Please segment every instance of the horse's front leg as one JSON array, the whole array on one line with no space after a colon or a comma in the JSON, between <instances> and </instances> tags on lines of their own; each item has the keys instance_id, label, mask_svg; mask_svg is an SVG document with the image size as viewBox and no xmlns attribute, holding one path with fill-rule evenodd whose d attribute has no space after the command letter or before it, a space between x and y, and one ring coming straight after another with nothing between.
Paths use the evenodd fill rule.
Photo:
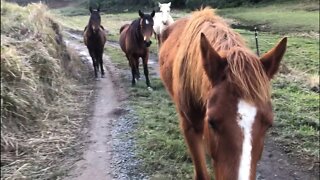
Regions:
<instances>
[{"instance_id":1,"label":"horse's front leg","mask_svg":"<svg viewBox=\"0 0 320 180\"><path fill-rule=\"evenodd\" d=\"M126 55L129 62L130 68L131 66L132 78L132 86L135 86L136 82L135 80L136 70L135 59L131 56Z\"/></svg>"},{"instance_id":2,"label":"horse's front leg","mask_svg":"<svg viewBox=\"0 0 320 180\"><path fill-rule=\"evenodd\" d=\"M103 79L105 72L104 74L103 60L103 49L99 54L99 60L101 72L101 76Z\"/></svg>"},{"instance_id":3,"label":"horse's front leg","mask_svg":"<svg viewBox=\"0 0 320 180\"><path fill-rule=\"evenodd\" d=\"M149 52L147 52L147 54L142 58L143 62L144 74L146 79L146 83L148 88L151 88L149 77L148 64Z\"/></svg>"},{"instance_id":4,"label":"horse's front leg","mask_svg":"<svg viewBox=\"0 0 320 180\"><path fill-rule=\"evenodd\" d=\"M136 59L135 57L135 61L136 73L136 77L138 81L140 78L139 64L139 57L137 57Z\"/></svg>"},{"instance_id":5,"label":"horse's front leg","mask_svg":"<svg viewBox=\"0 0 320 180\"><path fill-rule=\"evenodd\" d=\"M180 121L185 140L188 146L189 151L191 155L194 166L194 179L197 180L209 180L210 178L208 174L206 166L205 151L203 139L203 130L204 130L203 126L203 122L199 121L193 121L198 123L197 124L193 124L193 123L187 120L183 113L180 113Z\"/></svg>"},{"instance_id":6,"label":"horse's front leg","mask_svg":"<svg viewBox=\"0 0 320 180\"><path fill-rule=\"evenodd\" d=\"M92 60L94 71L95 78L98 78L97 70L97 66L98 66L97 60L94 54L90 49L89 52L89 53L92 59Z\"/></svg>"}]
</instances>

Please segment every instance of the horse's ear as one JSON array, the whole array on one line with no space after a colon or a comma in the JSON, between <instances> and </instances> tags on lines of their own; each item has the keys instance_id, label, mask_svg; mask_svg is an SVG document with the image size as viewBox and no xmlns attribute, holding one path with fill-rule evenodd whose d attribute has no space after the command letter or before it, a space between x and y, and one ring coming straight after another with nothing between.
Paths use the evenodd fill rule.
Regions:
<instances>
[{"instance_id":1,"label":"horse's ear","mask_svg":"<svg viewBox=\"0 0 320 180\"><path fill-rule=\"evenodd\" d=\"M90 12L91 14L93 10L91 6L89 8Z\"/></svg>"},{"instance_id":2,"label":"horse's ear","mask_svg":"<svg viewBox=\"0 0 320 180\"><path fill-rule=\"evenodd\" d=\"M227 64L227 61L220 57L220 56L211 46L205 35L202 33L201 32L200 46L201 50L203 67L210 81L214 84L218 83L224 75L224 70Z\"/></svg>"},{"instance_id":3,"label":"horse's ear","mask_svg":"<svg viewBox=\"0 0 320 180\"><path fill-rule=\"evenodd\" d=\"M158 1L158 5L161 9L162 4L159 2Z\"/></svg>"},{"instance_id":4,"label":"horse's ear","mask_svg":"<svg viewBox=\"0 0 320 180\"><path fill-rule=\"evenodd\" d=\"M99 3L97 10L99 13L100 11L100 5Z\"/></svg>"},{"instance_id":5,"label":"horse's ear","mask_svg":"<svg viewBox=\"0 0 320 180\"><path fill-rule=\"evenodd\" d=\"M144 13L140 10L139 11L139 15L142 19L144 17Z\"/></svg>"},{"instance_id":6,"label":"horse's ear","mask_svg":"<svg viewBox=\"0 0 320 180\"><path fill-rule=\"evenodd\" d=\"M287 44L287 37L284 37L277 45L261 57L261 61L268 77L270 79L272 79L275 74L278 70L280 65L280 61L281 61L285 53Z\"/></svg>"},{"instance_id":7,"label":"horse's ear","mask_svg":"<svg viewBox=\"0 0 320 180\"><path fill-rule=\"evenodd\" d=\"M171 2L170 3L169 1L168 6L171 7Z\"/></svg>"},{"instance_id":8,"label":"horse's ear","mask_svg":"<svg viewBox=\"0 0 320 180\"><path fill-rule=\"evenodd\" d=\"M151 17L154 17L155 15L155 10L153 10L151 14Z\"/></svg>"}]
</instances>

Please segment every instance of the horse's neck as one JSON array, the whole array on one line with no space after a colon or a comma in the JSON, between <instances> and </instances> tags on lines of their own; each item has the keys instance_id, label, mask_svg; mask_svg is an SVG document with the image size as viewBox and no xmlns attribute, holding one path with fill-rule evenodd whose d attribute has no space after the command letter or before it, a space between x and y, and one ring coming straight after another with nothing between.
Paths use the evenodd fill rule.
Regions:
<instances>
[{"instance_id":1,"label":"horse's neck","mask_svg":"<svg viewBox=\"0 0 320 180\"><path fill-rule=\"evenodd\" d=\"M143 41L143 36L141 32L140 21L142 19L134 20L137 21L133 23L130 29L131 29L130 32L132 36L137 42L139 41Z\"/></svg>"},{"instance_id":2,"label":"horse's neck","mask_svg":"<svg viewBox=\"0 0 320 180\"><path fill-rule=\"evenodd\" d=\"M100 28L98 29L100 30L95 33L94 33L92 28L89 24L87 28L88 35L89 37L99 39L100 37L100 32L98 32L102 30Z\"/></svg>"},{"instance_id":3,"label":"horse's neck","mask_svg":"<svg viewBox=\"0 0 320 180\"><path fill-rule=\"evenodd\" d=\"M165 19L165 23L166 21L168 25L172 24L174 21L169 12L165 13L162 13L161 16L163 17L161 17L164 21Z\"/></svg>"},{"instance_id":4,"label":"horse's neck","mask_svg":"<svg viewBox=\"0 0 320 180\"><path fill-rule=\"evenodd\" d=\"M168 16L168 23L170 24L174 23L174 21L171 15L169 13Z\"/></svg>"}]
</instances>

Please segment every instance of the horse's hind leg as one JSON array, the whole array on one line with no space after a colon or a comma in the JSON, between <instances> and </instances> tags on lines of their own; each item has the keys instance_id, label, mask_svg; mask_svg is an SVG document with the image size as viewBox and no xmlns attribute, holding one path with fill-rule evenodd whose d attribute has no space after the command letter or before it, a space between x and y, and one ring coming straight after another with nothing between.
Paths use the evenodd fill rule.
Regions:
<instances>
[{"instance_id":1,"label":"horse's hind leg","mask_svg":"<svg viewBox=\"0 0 320 180\"><path fill-rule=\"evenodd\" d=\"M200 122L202 121L197 122L201 124L197 124L196 126L186 119L182 113L180 113L180 121L185 140L187 143L192 159L194 166L194 173L195 171L194 179L197 180L210 180L209 176L207 172L205 155L205 151L203 139L203 126Z\"/></svg>"},{"instance_id":2,"label":"horse's hind leg","mask_svg":"<svg viewBox=\"0 0 320 180\"><path fill-rule=\"evenodd\" d=\"M151 88L149 77L148 64L148 56L149 58L148 52L146 56L142 58L143 60L143 64L144 74L146 79L146 83L149 88Z\"/></svg>"}]
</instances>

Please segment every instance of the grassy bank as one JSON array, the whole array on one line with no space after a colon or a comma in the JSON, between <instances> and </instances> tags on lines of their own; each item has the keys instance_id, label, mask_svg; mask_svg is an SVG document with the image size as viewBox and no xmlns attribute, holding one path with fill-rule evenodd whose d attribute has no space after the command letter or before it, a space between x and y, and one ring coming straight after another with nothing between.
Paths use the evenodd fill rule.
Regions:
<instances>
[{"instance_id":1,"label":"grassy bank","mask_svg":"<svg viewBox=\"0 0 320 180\"><path fill-rule=\"evenodd\" d=\"M87 116L87 105L91 92L87 83L87 68L79 60L72 50L66 47L61 36L60 28L45 6L41 4L34 4L24 7L1 1L1 179L55 179L60 176L69 168L76 156L72 150L82 147L78 140L78 134Z\"/></svg>"},{"instance_id":2,"label":"grassy bank","mask_svg":"<svg viewBox=\"0 0 320 180\"><path fill-rule=\"evenodd\" d=\"M225 17L235 19L241 22L241 24L251 26L260 26L261 30L284 34L289 32L293 33L297 33L297 32L306 34L312 32L319 34L319 6L318 1L309 1L305 2L299 1L285 1L281 3L264 3L253 6L246 7L230 8L222 9L218 10L219 14Z\"/></svg>"}]
</instances>

